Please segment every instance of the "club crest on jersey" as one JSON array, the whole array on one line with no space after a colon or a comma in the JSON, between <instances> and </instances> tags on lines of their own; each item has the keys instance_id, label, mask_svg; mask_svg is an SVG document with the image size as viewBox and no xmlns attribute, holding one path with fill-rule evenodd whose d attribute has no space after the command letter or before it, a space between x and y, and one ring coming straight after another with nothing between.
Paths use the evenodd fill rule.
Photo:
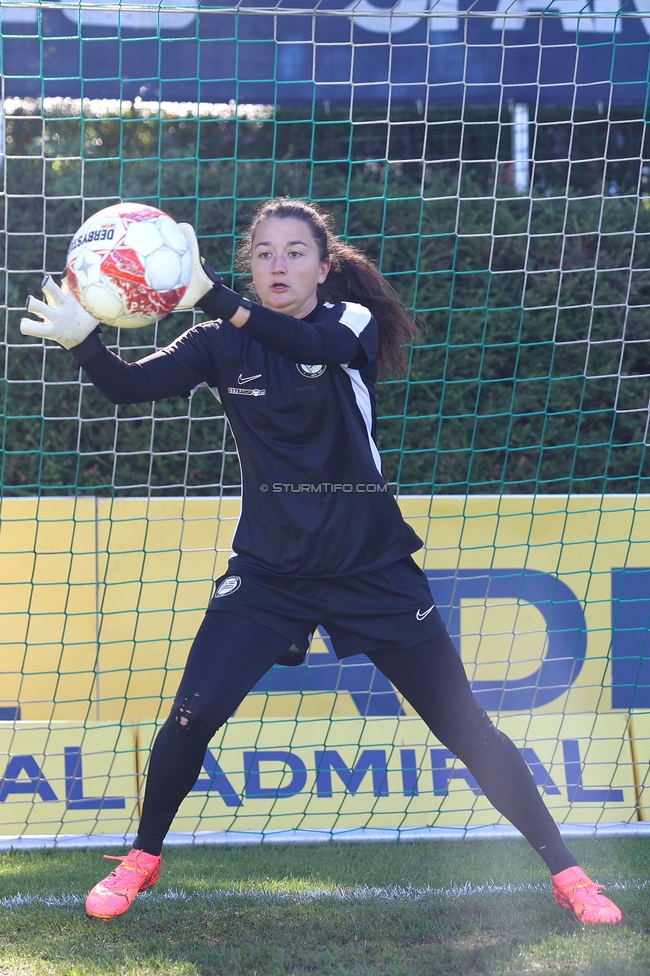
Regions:
<instances>
[{"instance_id":1,"label":"club crest on jersey","mask_svg":"<svg viewBox=\"0 0 650 976\"><path fill-rule=\"evenodd\" d=\"M241 585L241 578L238 576L229 576L220 583L216 590L215 595L216 598L226 597L237 590Z\"/></svg>"},{"instance_id":2,"label":"club crest on jersey","mask_svg":"<svg viewBox=\"0 0 650 976\"><path fill-rule=\"evenodd\" d=\"M304 376L308 378L317 378L324 374L327 368L327 365L318 365L296 364L298 371Z\"/></svg>"}]
</instances>

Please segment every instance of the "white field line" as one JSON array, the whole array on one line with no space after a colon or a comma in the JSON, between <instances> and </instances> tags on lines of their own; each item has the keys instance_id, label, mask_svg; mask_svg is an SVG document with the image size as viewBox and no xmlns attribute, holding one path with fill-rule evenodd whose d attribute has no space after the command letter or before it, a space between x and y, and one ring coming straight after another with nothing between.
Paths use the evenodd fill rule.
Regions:
<instances>
[{"instance_id":1,"label":"white field line","mask_svg":"<svg viewBox=\"0 0 650 976\"><path fill-rule=\"evenodd\" d=\"M287 902L297 904L305 904L320 901L348 902L370 900L405 901L420 901L430 898L441 898L460 899L483 895L505 895L550 892L550 883L498 885L492 882L477 884L468 882L462 885L411 887L393 886L385 887L367 886L320 888L307 888L296 891L287 889L257 886L232 886L207 892L187 892L183 890L149 891L142 894L139 898L154 902L181 901L189 904L216 902L224 898L250 899L263 903ZM82 905L86 897L71 893L57 895L34 895L17 893L12 896L0 898L0 907L6 909L34 906L62 907ZM606 885L608 891L646 890L650 888L650 880L636 881L612 882Z\"/></svg>"}]
</instances>

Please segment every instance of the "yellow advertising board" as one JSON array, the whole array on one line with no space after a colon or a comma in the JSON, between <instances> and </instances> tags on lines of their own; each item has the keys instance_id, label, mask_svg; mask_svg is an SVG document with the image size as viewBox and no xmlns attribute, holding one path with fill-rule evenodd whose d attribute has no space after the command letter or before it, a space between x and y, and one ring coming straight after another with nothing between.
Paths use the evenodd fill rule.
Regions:
<instances>
[{"instance_id":1,"label":"yellow advertising board","mask_svg":"<svg viewBox=\"0 0 650 976\"><path fill-rule=\"evenodd\" d=\"M0 621L2 709L19 709L22 719L114 720L119 721L155 720L165 713L210 595L212 579L225 570L239 510L239 499L131 499L5 498L0 505ZM416 556L430 576L433 595L446 616L472 681L487 700L490 711L588 712L650 707L650 679L632 696L627 672L645 668L642 623L650 609L644 600L650 573L650 499L646 496L441 497L402 497L402 511L426 544ZM275 681L273 714L289 716L302 715L359 714L358 702L336 680L303 696ZM323 633L312 646L312 662L325 662L332 652ZM517 688L539 686L540 676L548 685L545 694L516 694ZM252 716L262 707L252 697L243 708ZM504 701L486 690L502 686ZM622 645L635 644L630 656Z\"/></svg>"},{"instance_id":2,"label":"yellow advertising board","mask_svg":"<svg viewBox=\"0 0 650 976\"><path fill-rule=\"evenodd\" d=\"M11 498L0 503L0 698L0 705L8 709L20 707L23 719L87 719L90 704L95 698L97 619L96 514L94 499L49 499Z\"/></svg>"},{"instance_id":3,"label":"yellow advertising board","mask_svg":"<svg viewBox=\"0 0 650 976\"><path fill-rule=\"evenodd\" d=\"M177 815L171 830L180 832L298 830L335 831L369 828L473 827L502 823L471 775L417 718L359 718L258 721L232 718L210 744L201 776ZM499 719L498 726L509 734L526 759L546 803L559 823L616 823L636 820L636 791L625 715L612 714L604 716L519 716ZM156 725L139 726L140 768L145 769Z\"/></svg>"},{"instance_id":4,"label":"yellow advertising board","mask_svg":"<svg viewBox=\"0 0 650 976\"><path fill-rule=\"evenodd\" d=\"M138 780L136 767L135 734L133 727L114 724L59 722L19 722L0 722L0 762L3 768L0 783L0 836L119 834L124 835L136 829L139 815Z\"/></svg>"},{"instance_id":5,"label":"yellow advertising board","mask_svg":"<svg viewBox=\"0 0 650 976\"><path fill-rule=\"evenodd\" d=\"M630 715L629 724L632 761L634 766L634 776L637 787L638 816L641 821L650 821L650 711L635 711Z\"/></svg>"},{"instance_id":6,"label":"yellow advertising board","mask_svg":"<svg viewBox=\"0 0 650 976\"><path fill-rule=\"evenodd\" d=\"M20 719L16 732L0 723L6 766L1 789L11 785L16 755L33 757L18 774L22 785L38 783L37 766L57 799L10 790L0 804L3 831L121 832L134 818L136 790L117 783L146 760L148 737L168 712L192 640L211 595L212 580L225 571L239 511L239 499L8 498L0 504L0 720ZM444 497L399 499L403 513L426 544L417 555L480 701L522 749L554 815L564 822L617 822L650 815L645 793L650 736L643 713L650 713L650 497L628 496ZM495 814L459 765L443 751L383 676L362 660L337 661L326 631L318 631L302 668L274 668L253 690L211 748L206 761L211 763L174 824L177 830L350 829L357 827L477 825L495 822ZM84 792L77 798L123 797L126 807L83 808L69 803L71 755L82 748ZM101 736L103 744L89 754L120 758L120 766L90 766L83 735ZM135 753L129 723L138 723L139 752ZM17 753L13 736L32 736ZM90 793L87 775L99 777Z\"/></svg>"},{"instance_id":7,"label":"yellow advertising board","mask_svg":"<svg viewBox=\"0 0 650 976\"><path fill-rule=\"evenodd\" d=\"M358 718L260 721L233 718L210 743L201 774L171 827L180 832L354 831L360 829L473 828L501 822L466 768L415 718ZM0 722L0 757L4 771L0 784L0 837L126 835L136 831L147 763L157 724L134 726L68 723ZM510 716L498 722L520 749L553 816L561 823L617 823L636 819L637 793L625 715L612 714L605 716L569 716L550 722L548 716Z\"/></svg>"}]
</instances>

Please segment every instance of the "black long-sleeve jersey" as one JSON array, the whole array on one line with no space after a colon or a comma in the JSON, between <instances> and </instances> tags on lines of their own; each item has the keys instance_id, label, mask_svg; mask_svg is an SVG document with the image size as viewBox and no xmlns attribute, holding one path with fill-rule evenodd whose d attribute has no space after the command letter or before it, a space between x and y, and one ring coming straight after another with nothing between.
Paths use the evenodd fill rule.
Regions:
<instances>
[{"instance_id":1,"label":"black long-sleeve jersey","mask_svg":"<svg viewBox=\"0 0 650 976\"><path fill-rule=\"evenodd\" d=\"M242 473L242 509L233 544L237 566L259 573L311 577L326 577L365 573L389 564L421 548L422 542L402 517L396 501L383 478L375 437L375 400L377 325L369 310L353 303L321 304L303 320L253 305L249 320L242 329L218 320L193 327L164 349L135 363L126 363L107 349L96 331L72 352L96 387L113 403L143 402L178 395L187 396L200 385L207 385L222 403L236 440Z\"/></svg>"}]
</instances>

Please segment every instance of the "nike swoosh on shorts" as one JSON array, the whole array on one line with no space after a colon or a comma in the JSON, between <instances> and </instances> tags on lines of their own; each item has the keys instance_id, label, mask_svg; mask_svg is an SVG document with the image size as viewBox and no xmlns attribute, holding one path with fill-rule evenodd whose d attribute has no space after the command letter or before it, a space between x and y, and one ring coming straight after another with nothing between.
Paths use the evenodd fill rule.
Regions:
<instances>
[{"instance_id":1,"label":"nike swoosh on shorts","mask_svg":"<svg viewBox=\"0 0 650 976\"><path fill-rule=\"evenodd\" d=\"M416 620L423 620L435 607L435 603L425 611L418 610L416 613Z\"/></svg>"}]
</instances>

